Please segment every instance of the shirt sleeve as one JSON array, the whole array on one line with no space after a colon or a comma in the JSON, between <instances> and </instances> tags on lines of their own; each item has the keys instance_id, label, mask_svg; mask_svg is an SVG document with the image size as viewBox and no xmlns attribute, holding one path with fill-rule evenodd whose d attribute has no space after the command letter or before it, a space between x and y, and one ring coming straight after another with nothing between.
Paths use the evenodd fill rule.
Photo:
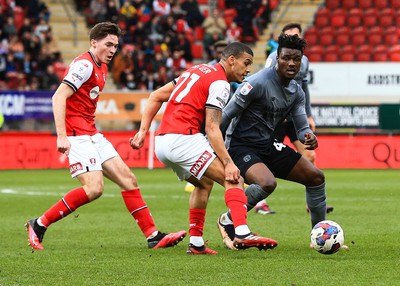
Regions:
<instances>
[{"instance_id":1,"label":"shirt sleeve","mask_svg":"<svg viewBox=\"0 0 400 286\"><path fill-rule=\"evenodd\" d=\"M63 82L64 83L70 86L75 91L77 91L82 85L85 82L89 79L93 71L93 65L90 61L83 59L72 63L66 76L64 77Z\"/></svg>"},{"instance_id":2,"label":"shirt sleeve","mask_svg":"<svg viewBox=\"0 0 400 286\"><path fill-rule=\"evenodd\" d=\"M209 88L209 94L206 103L206 107L209 108L219 109L222 110L226 105L228 101L230 92L230 86L228 82L224 80L217 80L213 82L212 82Z\"/></svg>"}]
</instances>

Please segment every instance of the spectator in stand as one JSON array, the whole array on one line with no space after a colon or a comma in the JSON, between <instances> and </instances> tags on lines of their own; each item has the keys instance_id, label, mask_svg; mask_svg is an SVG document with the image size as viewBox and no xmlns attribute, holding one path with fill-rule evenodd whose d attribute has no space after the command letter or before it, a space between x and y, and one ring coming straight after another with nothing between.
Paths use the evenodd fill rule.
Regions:
<instances>
[{"instance_id":1,"label":"spectator in stand","mask_svg":"<svg viewBox=\"0 0 400 286\"><path fill-rule=\"evenodd\" d=\"M19 30L18 33L18 35L21 39L26 31L27 32L33 33L33 27L31 23L30 24L30 19L26 17L27 18L24 18L23 24Z\"/></svg>"},{"instance_id":2,"label":"spectator in stand","mask_svg":"<svg viewBox=\"0 0 400 286\"><path fill-rule=\"evenodd\" d=\"M137 23L138 18L137 17L137 9L132 5L130 0L125 0L124 4L120 9L120 14L125 23L126 23L127 27L126 28L128 32L131 26L135 26Z\"/></svg>"},{"instance_id":3,"label":"spectator in stand","mask_svg":"<svg viewBox=\"0 0 400 286\"><path fill-rule=\"evenodd\" d=\"M160 16L156 15L152 18L150 25L149 37L153 42L157 43L161 43L163 39L163 29L162 25L160 21Z\"/></svg>"},{"instance_id":4,"label":"spectator in stand","mask_svg":"<svg viewBox=\"0 0 400 286\"><path fill-rule=\"evenodd\" d=\"M3 27L3 30L5 34L9 37L17 34L17 31L16 26L15 26L13 17L10 16L6 18L6 22Z\"/></svg>"},{"instance_id":5,"label":"spectator in stand","mask_svg":"<svg viewBox=\"0 0 400 286\"><path fill-rule=\"evenodd\" d=\"M127 70L129 69L125 70L121 73L121 77L120 80L122 89L125 90L125 91L138 89L138 85L136 81L134 72L131 70Z\"/></svg>"},{"instance_id":6,"label":"spectator in stand","mask_svg":"<svg viewBox=\"0 0 400 286\"><path fill-rule=\"evenodd\" d=\"M184 33L178 33L177 36L175 47L175 49L179 49L178 48L182 51L182 56L186 62L192 62L193 60L193 58L191 50L191 44L187 38L186 38Z\"/></svg>"},{"instance_id":7,"label":"spectator in stand","mask_svg":"<svg viewBox=\"0 0 400 286\"><path fill-rule=\"evenodd\" d=\"M118 52L114 59L111 72L112 72L112 77L114 81L114 82L118 88L121 88L121 80L120 82L121 74L122 72L127 69L132 70L134 69L132 54L135 48L135 46L125 44L127 45L123 45L119 53Z\"/></svg>"},{"instance_id":8,"label":"spectator in stand","mask_svg":"<svg viewBox=\"0 0 400 286\"><path fill-rule=\"evenodd\" d=\"M171 11L171 5L169 0L154 0L153 3L153 9L154 13L161 16L165 16L170 15Z\"/></svg>"},{"instance_id":9,"label":"spectator in stand","mask_svg":"<svg viewBox=\"0 0 400 286\"><path fill-rule=\"evenodd\" d=\"M43 90L48 90L55 91L61 82L60 79L55 72L54 66L52 65L48 65L42 81L41 88Z\"/></svg>"},{"instance_id":10,"label":"spectator in stand","mask_svg":"<svg viewBox=\"0 0 400 286\"><path fill-rule=\"evenodd\" d=\"M44 19L46 23L49 23L50 18L51 14L51 13L44 0L39 0L38 2L38 6L39 18Z\"/></svg>"},{"instance_id":11,"label":"spectator in stand","mask_svg":"<svg viewBox=\"0 0 400 286\"><path fill-rule=\"evenodd\" d=\"M50 27L48 23L42 18L40 18L39 23L35 26L34 33L35 34L40 37L41 42L43 42L45 36L44 35L48 30L49 32Z\"/></svg>"},{"instance_id":12,"label":"spectator in stand","mask_svg":"<svg viewBox=\"0 0 400 286\"><path fill-rule=\"evenodd\" d=\"M102 22L106 20L107 12L107 5L106 0L91 0L90 4L90 8L91 16L92 17L97 21L95 22Z\"/></svg>"},{"instance_id":13,"label":"spectator in stand","mask_svg":"<svg viewBox=\"0 0 400 286\"><path fill-rule=\"evenodd\" d=\"M44 59L50 64L56 61L61 60L61 54L57 41L54 39L53 34L51 29L50 29L45 33L44 34L44 40L42 44L41 54L42 54Z\"/></svg>"},{"instance_id":14,"label":"spectator in stand","mask_svg":"<svg viewBox=\"0 0 400 286\"><path fill-rule=\"evenodd\" d=\"M265 51L267 59L269 55L276 52L278 48L279 45L277 41L276 37L274 33L271 33L270 36L269 40L267 42L266 51Z\"/></svg>"},{"instance_id":15,"label":"spectator in stand","mask_svg":"<svg viewBox=\"0 0 400 286\"><path fill-rule=\"evenodd\" d=\"M224 19L220 14L220 13L217 9L213 9L212 14L207 17L202 24L202 27L205 29L204 40L203 39L204 46L209 58L212 59L212 51L210 48L215 42L219 40L223 40L225 38L226 24Z\"/></svg>"},{"instance_id":16,"label":"spectator in stand","mask_svg":"<svg viewBox=\"0 0 400 286\"><path fill-rule=\"evenodd\" d=\"M185 12L185 18L191 28L193 29L198 26L201 26L204 20L204 17L200 10L197 0L185 0L181 3L181 7Z\"/></svg>"},{"instance_id":17,"label":"spectator in stand","mask_svg":"<svg viewBox=\"0 0 400 286\"><path fill-rule=\"evenodd\" d=\"M108 5L107 10L106 19L114 23L116 23L118 22L119 14L118 9L114 0L110 0L112 1L108 1Z\"/></svg>"},{"instance_id":18,"label":"spectator in stand","mask_svg":"<svg viewBox=\"0 0 400 286\"><path fill-rule=\"evenodd\" d=\"M174 72L179 72L186 68L186 62L184 58L182 56L182 51L180 50L174 50L171 57L168 58L166 62L166 67L170 69Z\"/></svg>"},{"instance_id":19,"label":"spectator in stand","mask_svg":"<svg viewBox=\"0 0 400 286\"><path fill-rule=\"evenodd\" d=\"M228 43L239 41L241 36L241 28L238 27L236 22L232 21L229 28L226 30L226 34L225 41Z\"/></svg>"}]
</instances>

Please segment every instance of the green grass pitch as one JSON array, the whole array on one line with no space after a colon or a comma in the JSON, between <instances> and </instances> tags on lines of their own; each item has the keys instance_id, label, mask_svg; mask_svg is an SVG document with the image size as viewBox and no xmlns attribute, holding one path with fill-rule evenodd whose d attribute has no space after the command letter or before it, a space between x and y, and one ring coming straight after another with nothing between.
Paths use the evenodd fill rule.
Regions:
<instances>
[{"instance_id":1,"label":"green grass pitch","mask_svg":"<svg viewBox=\"0 0 400 286\"><path fill-rule=\"evenodd\" d=\"M0 171L0 208L1 228L0 251L0 285L325 285L400 285L400 228L399 217L400 195L400 170L325 170L327 186L328 203L336 209L326 217L337 222L344 228L345 242L350 248L331 255L323 255L309 249L310 222L305 209L304 188L300 185L284 181L278 181L278 186L268 203L278 213L264 216L249 212L248 222L252 230L262 235L276 239L280 243L274 250L262 251L251 249L240 251L231 251L224 247L216 227L216 221L219 214L226 210L221 187L215 186L210 198L204 236L208 241L209 247L219 252L217 256L190 256L185 253L189 237L174 248L149 250L145 239L124 205L117 186L106 180L104 196L99 199L78 209L75 213L51 226L44 237L44 251L30 251L24 226L27 219L39 216L71 189L80 186L77 181L70 178L67 170L32 170L28 171ZM152 170L135 169L142 192L159 229L166 232L188 229L188 203L189 193L183 191L185 183L178 181L172 171L165 169Z\"/></svg>"}]
</instances>

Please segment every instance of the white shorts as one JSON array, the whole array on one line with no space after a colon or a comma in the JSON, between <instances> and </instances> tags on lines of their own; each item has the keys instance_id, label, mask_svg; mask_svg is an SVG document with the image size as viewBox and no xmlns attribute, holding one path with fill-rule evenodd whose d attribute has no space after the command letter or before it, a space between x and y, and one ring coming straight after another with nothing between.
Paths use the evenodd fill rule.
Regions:
<instances>
[{"instance_id":1,"label":"white shorts","mask_svg":"<svg viewBox=\"0 0 400 286\"><path fill-rule=\"evenodd\" d=\"M172 134L159 135L155 137L155 151L157 156L160 161L173 170L181 181L187 179L192 175L200 180L209 166L217 156L205 136L201 133L192 135Z\"/></svg>"},{"instance_id":2,"label":"white shorts","mask_svg":"<svg viewBox=\"0 0 400 286\"><path fill-rule=\"evenodd\" d=\"M68 140L69 140L71 144L71 148L68 156L70 172L72 177L75 177L80 174L91 171L98 170L102 171L102 164L107 160L114 157L119 156L117 152L113 146L100 132L96 134L91 136L87 135L75 136L68 136Z\"/></svg>"}]
</instances>

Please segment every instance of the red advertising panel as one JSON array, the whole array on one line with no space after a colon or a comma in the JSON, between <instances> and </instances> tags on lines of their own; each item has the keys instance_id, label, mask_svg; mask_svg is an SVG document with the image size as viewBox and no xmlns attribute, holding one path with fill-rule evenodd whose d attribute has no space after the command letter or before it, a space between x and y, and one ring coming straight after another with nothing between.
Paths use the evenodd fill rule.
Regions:
<instances>
[{"instance_id":1,"label":"red advertising panel","mask_svg":"<svg viewBox=\"0 0 400 286\"><path fill-rule=\"evenodd\" d=\"M381 135L377 136L322 135L318 137L319 143L319 147L317 153L316 165L320 168L346 168L369 169L380 169L391 168L400 169L400 136L385 136ZM4 132L0 134L0 169L31 169L64 168L68 168L68 161L66 157L56 151L56 137L49 133L39 133ZM149 167L149 137L146 141L146 145L141 150L133 150L130 146L128 140L134 134L130 132L103 132L107 139L113 143L123 160L131 167ZM154 162L154 168L164 167L155 157Z\"/></svg>"},{"instance_id":2,"label":"red advertising panel","mask_svg":"<svg viewBox=\"0 0 400 286\"><path fill-rule=\"evenodd\" d=\"M68 161L65 155L59 153L56 149L56 136L46 132L37 132L33 133L23 132L4 132L0 134L0 169L41 169L64 168L68 168ZM115 146L122 159L131 167L148 167L149 155L148 140L143 148L139 150L133 150L129 144L129 139L134 134L130 132L104 132L105 137ZM154 168L164 167L155 157L154 162Z\"/></svg>"}]
</instances>

